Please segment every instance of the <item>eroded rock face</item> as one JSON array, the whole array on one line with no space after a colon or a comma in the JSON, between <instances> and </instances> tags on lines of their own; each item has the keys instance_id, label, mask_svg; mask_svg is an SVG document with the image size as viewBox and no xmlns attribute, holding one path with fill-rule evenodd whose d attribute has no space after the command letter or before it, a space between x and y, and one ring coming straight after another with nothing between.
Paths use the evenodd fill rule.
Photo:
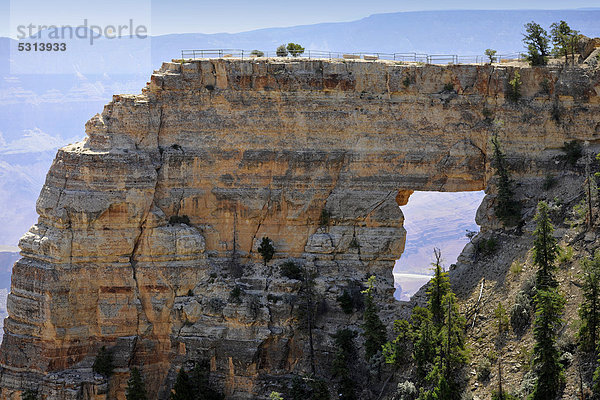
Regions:
<instances>
[{"instance_id":1,"label":"eroded rock face","mask_svg":"<svg viewBox=\"0 0 600 400\"><path fill-rule=\"evenodd\" d=\"M310 369L307 336L297 317L299 281L281 276L280 265L290 259L317 273L315 291L320 308L314 331L317 371L328 375L333 349L330 334L342 327L360 328L359 313L343 314L336 299L345 289L376 274L385 319L394 319L392 267L403 251L405 234L399 204L405 204L412 190L464 191L485 189L490 175L490 135L497 134L520 180L537 179L556 167L555 157L565 140L597 141L600 136L600 73L594 70L531 68L520 69L523 100L518 106L505 100L505 87L514 74L514 68L470 65L446 66L416 66L390 62L263 60L208 60L186 63L165 63L139 95L119 95L86 124L87 139L59 150L38 200L39 222L21 239L22 259L15 264L0 359L3 368L0 383L2 398L12 398L25 388L37 388L45 398L122 398L130 366L141 366L151 398L167 398L178 369L196 360L209 360L212 380L232 399L254 398L270 391L273 382ZM109 386L90 370L94 356L102 344L113 350L116 370ZM276 258L265 266L256 250L264 235L275 241ZM323 224L323 209L331 218Z\"/></svg>"}]
</instances>

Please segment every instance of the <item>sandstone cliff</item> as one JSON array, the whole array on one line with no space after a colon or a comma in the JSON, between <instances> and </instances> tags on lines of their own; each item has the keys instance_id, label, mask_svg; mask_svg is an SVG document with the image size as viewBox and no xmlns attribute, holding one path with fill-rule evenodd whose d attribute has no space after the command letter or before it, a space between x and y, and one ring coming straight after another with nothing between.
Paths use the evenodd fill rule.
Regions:
<instances>
[{"instance_id":1,"label":"sandstone cliff","mask_svg":"<svg viewBox=\"0 0 600 400\"><path fill-rule=\"evenodd\" d=\"M209 360L212 380L232 399L256 398L269 392L273 383L309 369L307 339L296 318L298 282L281 276L280 265L289 258L317 272L315 287L322 307L314 332L319 373L328 374L333 349L330 334L340 327L360 325L360 313L343 314L336 300L343 290L375 274L386 320L393 319L399 306L394 302L392 268L404 247L403 217L398 205L405 204L413 190L462 191L485 189L490 177L490 136L496 133L522 182L538 179L556 167L553 158L566 140L597 141L600 137L600 72L589 69L518 68L523 83L519 105L506 100L507 86L517 70L511 67L464 65L440 66L383 62L300 60L223 60L165 63L139 95L118 95L86 125L87 139L58 151L37 203L39 222L21 239L22 259L15 263L1 352L1 398L17 398L22 389L35 388L46 398L124 398L123 390L130 366L140 366L154 398L166 399L179 367L195 360ZM116 370L109 386L90 370L92 360L101 344L114 350ZM256 249L264 235L274 239L276 258L264 267ZM482 210L479 221L485 228L495 224ZM331 217L325 225L319 220L324 209ZM494 199L488 195L484 208Z\"/></svg>"}]
</instances>

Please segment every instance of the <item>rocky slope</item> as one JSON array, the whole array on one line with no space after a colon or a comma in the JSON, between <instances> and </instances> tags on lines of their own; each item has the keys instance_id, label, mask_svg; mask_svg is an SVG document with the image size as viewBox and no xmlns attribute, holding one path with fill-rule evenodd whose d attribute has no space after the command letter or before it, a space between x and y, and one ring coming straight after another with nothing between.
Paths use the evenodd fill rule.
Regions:
<instances>
[{"instance_id":1,"label":"rocky slope","mask_svg":"<svg viewBox=\"0 0 600 400\"><path fill-rule=\"evenodd\" d=\"M554 160L565 140L596 141L600 134L600 72L589 69L533 68L463 65L449 66L413 65L391 62L223 59L165 63L139 95L119 95L86 124L87 139L59 150L37 203L38 223L21 239L22 259L15 263L1 352L1 398L11 398L26 388L38 389L43 398L124 398L123 389L131 366L140 366L153 398L166 399L178 369L200 359L209 361L212 379L231 399L260 398L293 374L310 371L308 337L298 318L298 282L281 275L280 264L290 259L316 273L315 292L320 308L313 333L318 374L329 375L333 349L330 334L342 327L360 328L360 313L343 314L336 299L345 288L356 286L369 275L377 275L379 297L387 321L403 311L394 301L392 269L403 250L405 233L400 208L414 190L460 191L485 189L490 177L490 136L497 133L521 183L538 182L550 171L562 168ZM109 385L89 368L101 344L113 351L116 369ZM256 249L263 236L273 238L276 258L265 266ZM519 71L523 99L518 105L507 100L507 83ZM478 220L484 231L497 225L486 211L493 202L493 194L485 199Z\"/></svg>"}]
</instances>

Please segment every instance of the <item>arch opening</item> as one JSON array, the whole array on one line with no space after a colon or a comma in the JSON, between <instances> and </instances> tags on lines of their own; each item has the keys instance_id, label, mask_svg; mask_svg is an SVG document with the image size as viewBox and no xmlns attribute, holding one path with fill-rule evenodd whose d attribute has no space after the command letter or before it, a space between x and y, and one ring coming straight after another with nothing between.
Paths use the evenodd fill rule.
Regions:
<instances>
[{"instance_id":1,"label":"arch opening","mask_svg":"<svg viewBox=\"0 0 600 400\"><path fill-rule=\"evenodd\" d=\"M402 191L405 197L398 203L404 215L404 227L406 231L406 240L404 252L396 262L393 270L395 291L394 296L397 300L406 301L424 285L428 282L431 276L431 265L434 247L440 248L442 252L443 264L446 269L455 262L469 240L466 236L466 230L480 231L475 221L476 212L485 195L483 191L460 192L410 191Z\"/></svg>"}]
</instances>

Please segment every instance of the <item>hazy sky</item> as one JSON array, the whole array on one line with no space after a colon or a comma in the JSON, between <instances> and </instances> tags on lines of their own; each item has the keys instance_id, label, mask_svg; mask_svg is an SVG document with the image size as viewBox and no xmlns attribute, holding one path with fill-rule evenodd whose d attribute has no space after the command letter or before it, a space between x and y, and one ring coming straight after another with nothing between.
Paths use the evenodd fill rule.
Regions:
<instances>
[{"instance_id":1,"label":"hazy sky","mask_svg":"<svg viewBox=\"0 0 600 400\"><path fill-rule=\"evenodd\" d=\"M22 24L80 24L86 17L91 23L102 24L120 24L126 22L131 18L144 24L148 24L152 35L195 32L206 33L227 32L232 33L262 28L355 20L377 13L408 11L451 9L553 9L598 7L598 0L506 0L502 1L460 0L370 0L303 0L299 1L269 0L171 0L167 1L149 0L106 0L94 2L87 2L79 0L0 0L0 36L16 36L15 26Z\"/></svg>"}]
</instances>

